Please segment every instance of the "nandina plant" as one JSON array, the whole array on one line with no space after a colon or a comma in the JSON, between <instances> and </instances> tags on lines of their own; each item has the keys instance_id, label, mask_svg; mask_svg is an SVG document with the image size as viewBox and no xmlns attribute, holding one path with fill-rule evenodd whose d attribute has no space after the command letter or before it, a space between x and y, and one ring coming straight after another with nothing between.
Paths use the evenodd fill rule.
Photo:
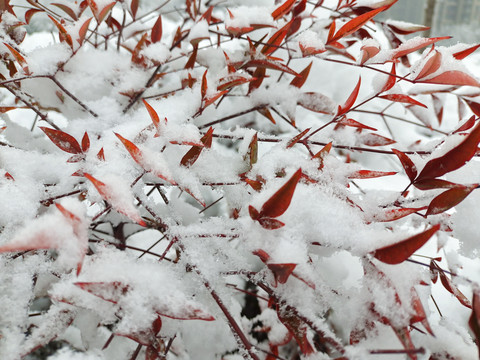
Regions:
<instances>
[{"instance_id":1,"label":"nandina plant","mask_svg":"<svg viewBox=\"0 0 480 360\"><path fill-rule=\"evenodd\" d=\"M375 17L396 4L396 0L358 1L259 0L255 2L186 0L146 1L133 0L25 1L21 4L0 1L2 38L0 172L0 279L0 352L2 359L265 359L477 359L480 339L480 289L478 281L478 211L479 163L475 160L480 140L480 84L475 75L476 44L441 45L448 37L422 38L423 26L396 21L378 21Z\"/></svg>"}]
</instances>

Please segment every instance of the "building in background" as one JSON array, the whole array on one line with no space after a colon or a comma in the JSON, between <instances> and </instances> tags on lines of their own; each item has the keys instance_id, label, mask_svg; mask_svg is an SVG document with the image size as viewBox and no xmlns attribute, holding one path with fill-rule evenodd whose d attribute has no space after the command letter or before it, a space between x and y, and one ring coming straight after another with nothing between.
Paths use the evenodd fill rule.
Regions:
<instances>
[{"instance_id":1,"label":"building in background","mask_svg":"<svg viewBox=\"0 0 480 360\"><path fill-rule=\"evenodd\" d=\"M480 33L477 29L480 24L480 0L400 0L383 15L383 19L387 18L420 24L430 25L432 29L430 34L424 34L433 36L450 35L454 37L453 42L461 41L466 42L477 42L480 37ZM431 25L429 24L431 18Z\"/></svg>"}]
</instances>

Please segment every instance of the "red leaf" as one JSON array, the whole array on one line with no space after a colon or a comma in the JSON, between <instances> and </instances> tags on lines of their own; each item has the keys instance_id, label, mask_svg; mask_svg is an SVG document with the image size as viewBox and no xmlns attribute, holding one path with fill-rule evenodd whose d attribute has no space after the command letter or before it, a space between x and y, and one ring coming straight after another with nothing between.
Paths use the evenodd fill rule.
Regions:
<instances>
[{"instance_id":1,"label":"red leaf","mask_svg":"<svg viewBox=\"0 0 480 360\"><path fill-rule=\"evenodd\" d=\"M257 161L258 155L258 135L259 134L255 133L251 140L249 144L248 150L245 156L248 161L250 169Z\"/></svg>"},{"instance_id":2,"label":"red leaf","mask_svg":"<svg viewBox=\"0 0 480 360\"><path fill-rule=\"evenodd\" d=\"M295 2L295 0L286 0L285 3L284 3L272 12L272 14L271 14L274 20L277 20L289 12L292 8Z\"/></svg>"},{"instance_id":3,"label":"red leaf","mask_svg":"<svg viewBox=\"0 0 480 360\"><path fill-rule=\"evenodd\" d=\"M449 35L444 37L426 38L416 39L412 39L406 42L397 48L394 53L393 59L397 59L406 55L435 43L439 41L452 38Z\"/></svg>"},{"instance_id":4,"label":"red leaf","mask_svg":"<svg viewBox=\"0 0 480 360\"><path fill-rule=\"evenodd\" d=\"M49 5L53 5L61 9L62 10L67 14L74 20L78 20L77 14L71 8L66 5L58 3L52 3Z\"/></svg>"},{"instance_id":5,"label":"red leaf","mask_svg":"<svg viewBox=\"0 0 480 360\"><path fill-rule=\"evenodd\" d=\"M365 64L365 62L377 55L380 51L380 48L377 46L371 46L373 45L367 46L365 45L361 47L362 54L362 58L360 62L361 65Z\"/></svg>"},{"instance_id":6,"label":"red leaf","mask_svg":"<svg viewBox=\"0 0 480 360\"><path fill-rule=\"evenodd\" d=\"M225 90L216 93L210 96L205 98L203 108L205 108L212 104L218 99L229 92L229 90Z\"/></svg>"},{"instance_id":7,"label":"red leaf","mask_svg":"<svg viewBox=\"0 0 480 360\"><path fill-rule=\"evenodd\" d=\"M106 16L111 9L113 8L116 3L116 1L114 1L106 5L101 9L99 9L97 3L93 0L87 0L89 6L98 24L100 24Z\"/></svg>"},{"instance_id":8,"label":"red leaf","mask_svg":"<svg viewBox=\"0 0 480 360\"><path fill-rule=\"evenodd\" d=\"M413 182L415 178L417 175L417 169L415 165L411 159L404 153L398 150L394 149L392 149L392 150L399 159L405 171L411 182Z\"/></svg>"},{"instance_id":9,"label":"red leaf","mask_svg":"<svg viewBox=\"0 0 480 360\"><path fill-rule=\"evenodd\" d=\"M349 179L367 179L376 178L380 177L394 175L398 173L396 172L386 172L380 171L362 170L358 170L348 176Z\"/></svg>"},{"instance_id":10,"label":"red leaf","mask_svg":"<svg viewBox=\"0 0 480 360\"><path fill-rule=\"evenodd\" d=\"M431 28L430 27L422 25L418 25L405 23L395 22L394 23L387 20L386 24L392 31L400 35L408 35L417 32L422 31L422 32L427 30Z\"/></svg>"},{"instance_id":11,"label":"red leaf","mask_svg":"<svg viewBox=\"0 0 480 360\"><path fill-rule=\"evenodd\" d=\"M326 156L330 151L332 147L332 142L331 142L327 144L324 147L312 157L312 159L316 159L318 158L320 160L319 169L323 169L324 165L324 159Z\"/></svg>"},{"instance_id":12,"label":"red leaf","mask_svg":"<svg viewBox=\"0 0 480 360\"><path fill-rule=\"evenodd\" d=\"M334 114L336 108L336 104L333 100L326 96L320 93L314 92L306 92L308 93L303 93L298 97L297 101L298 105L299 105L309 110L325 114Z\"/></svg>"},{"instance_id":13,"label":"red leaf","mask_svg":"<svg viewBox=\"0 0 480 360\"><path fill-rule=\"evenodd\" d=\"M380 92L381 93L390 90L395 84L397 79L396 76L395 62L392 62L392 68L389 76L386 83L385 84Z\"/></svg>"},{"instance_id":14,"label":"red leaf","mask_svg":"<svg viewBox=\"0 0 480 360\"><path fill-rule=\"evenodd\" d=\"M44 12L44 10L36 9L30 9L26 11L24 17L25 15L25 21L27 24L28 25L30 23L31 19L35 14L40 12Z\"/></svg>"},{"instance_id":15,"label":"red leaf","mask_svg":"<svg viewBox=\"0 0 480 360\"><path fill-rule=\"evenodd\" d=\"M436 178L461 167L475 155L480 139L480 122L461 143L451 150L442 156L433 159L428 162L422 170L415 182L423 180Z\"/></svg>"},{"instance_id":16,"label":"red leaf","mask_svg":"<svg viewBox=\"0 0 480 360\"><path fill-rule=\"evenodd\" d=\"M74 283L74 285L89 293L102 299L109 302L116 303L120 300L121 296L126 294L129 289L129 286L117 281L113 282L78 282Z\"/></svg>"},{"instance_id":17,"label":"red leaf","mask_svg":"<svg viewBox=\"0 0 480 360\"><path fill-rule=\"evenodd\" d=\"M210 148L212 143L213 128L211 127L210 127L206 134L201 138L201 141L204 145L204 147L194 146L185 154L181 160L180 164L187 167L191 166L198 158L200 154L203 149L205 147Z\"/></svg>"},{"instance_id":18,"label":"red leaf","mask_svg":"<svg viewBox=\"0 0 480 360\"><path fill-rule=\"evenodd\" d=\"M361 83L361 78L359 78L358 82L354 89L347 100L343 106L340 106L339 110L338 115L340 115L344 114L349 111L355 102L358 95Z\"/></svg>"},{"instance_id":19,"label":"red leaf","mask_svg":"<svg viewBox=\"0 0 480 360\"><path fill-rule=\"evenodd\" d=\"M435 50L434 55L433 55L429 58L425 64L422 69L415 78L415 80L417 80L425 77L432 74L437 71L440 67L441 66L442 56L440 52L436 51Z\"/></svg>"},{"instance_id":20,"label":"red leaf","mask_svg":"<svg viewBox=\"0 0 480 360\"><path fill-rule=\"evenodd\" d=\"M188 60L185 66L185 69L193 69L195 64L198 51L198 44L195 44L191 55Z\"/></svg>"},{"instance_id":21,"label":"red leaf","mask_svg":"<svg viewBox=\"0 0 480 360\"><path fill-rule=\"evenodd\" d=\"M82 139L82 145L81 143L82 151L84 152L88 151L88 150L90 147L90 140L88 135L86 131Z\"/></svg>"},{"instance_id":22,"label":"red leaf","mask_svg":"<svg viewBox=\"0 0 480 360\"><path fill-rule=\"evenodd\" d=\"M396 143L396 141L380 135L373 133L370 133L366 134L361 137L361 141L366 145L371 146L383 146L392 144Z\"/></svg>"},{"instance_id":23,"label":"red leaf","mask_svg":"<svg viewBox=\"0 0 480 360\"><path fill-rule=\"evenodd\" d=\"M423 180L416 182L414 182L414 186L419 189L422 190L427 190L443 188L451 189L463 185L460 185L455 183L440 179L425 179L427 180Z\"/></svg>"},{"instance_id":24,"label":"red leaf","mask_svg":"<svg viewBox=\"0 0 480 360\"><path fill-rule=\"evenodd\" d=\"M465 123L453 132L453 134L466 131L473 127L475 124L475 115L472 115Z\"/></svg>"},{"instance_id":25,"label":"red leaf","mask_svg":"<svg viewBox=\"0 0 480 360\"><path fill-rule=\"evenodd\" d=\"M463 99L467 104L475 115L480 116L480 103L465 99Z\"/></svg>"},{"instance_id":26,"label":"red leaf","mask_svg":"<svg viewBox=\"0 0 480 360\"><path fill-rule=\"evenodd\" d=\"M394 327L396 326L391 326L406 351L411 351L415 350L415 347L411 338L410 333L408 327L400 328ZM413 352L412 352L408 355L411 360L417 360L417 355Z\"/></svg>"},{"instance_id":27,"label":"red leaf","mask_svg":"<svg viewBox=\"0 0 480 360\"><path fill-rule=\"evenodd\" d=\"M158 115L154 108L143 99L142 100L148 112L155 127L157 131L157 135L159 134L160 124L160 120Z\"/></svg>"},{"instance_id":28,"label":"red leaf","mask_svg":"<svg viewBox=\"0 0 480 360\"><path fill-rule=\"evenodd\" d=\"M430 264L430 269L433 274L438 274L444 288L456 297L462 305L471 309L472 305L468 299L465 296L457 287L448 277L445 273L443 269L439 267L437 263L433 259Z\"/></svg>"},{"instance_id":29,"label":"red leaf","mask_svg":"<svg viewBox=\"0 0 480 360\"><path fill-rule=\"evenodd\" d=\"M465 73L457 70L453 70L451 71L447 71L430 79L424 80L419 81L425 83L438 84L452 85L461 86L471 86L480 87L480 83L476 79Z\"/></svg>"},{"instance_id":30,"label":"red leaf","mask_svg":"<svg viewBox=\"0 0 480 360\"><path fill-rule=\"evenodd\" d=\"M357 121L350 118L344 117L337 121L338 126L339 125L354 127L361 129L372 130L372 131L376 131L378 130L374 128L363 124Z\"/></svg>"},{"instance_id":31,"label":"red leaf","mask_svg":"<svg viewBox=\"0 0 480 360\"><path fill-rule=\"evenodd\" d=\"M257 219L261 226L266 229L270 230L274 230L282 227L286 225L282 222L273 218L267 217L261 217Z\"/></svg>"},{"instance_id":32,"label":"red leaf","mask_svg":"<svg viewBox=\"0 0 480 360\"><path fill-rule=\"evenodd\" d=\"M97 154L97 158L102 161L105 161L104 151L103 147L102 147Z\"/></svg>"},{"instance_id":33,"label":"red leaf","mask_svg":"<svg viewBox=\"0 0 480 360\"><path fill-rule=\"evenodd\" d=\"M453 54L453 57L458 60L461 60L465 58L476 50L480 47L480 44L473 46L466 49Z\"/></svg>"},{"instance_id":34,"label":"red leaf","mask_svg":"<svg viewBox=\"0 0 480 360\"><path fill-rule=\"evenodd\" d=\"M309 342L307 336L307 328L296 315L286 310L284 311L277 309L278 318L282 323L287 328L289 332L295 339L302 353L307 356L314 353L315 351L311 344Z\"/></svg>"},{"instance_id":35,"label":"red leaf","mask_svg":"<svg viewBox=\"0 0 480 360\"><path fill-rule=\"evenodd\" d=\"M228 90L234 87L257 80L255 77L253 77L249 79L243 76L239 75L234 75L236 76L230 76L220 79L219 83L217 87L217 91L221 91Z\"/></svg>"},{"instance_id":36,"label":"red leaf","mask_svg":"<svg viewBox=\"0 0 480 360\"><path fill-rule=\"evenodd\" d=\"M275 70L287 73L295 76L299 76L299 74L294 71L287 66L277 61L264 59L253 59L242 65L242 68L257 67Z\"/></svg>"},{"instance_id":37,"label":"red leaf","mask_svg":"<svg viewBox=\"0 0 480 360\"><path fill-rule=\"evenodd\" d=\"M302 170L298 169L293 175L284 185L265 202L261 209L260 213L260 217L277 217L281 215L286 211L289 206L295 190L297 184L300 179L302 174Z\"/></svg>"},{"instance_id":38,"label":"red leaf","mask_svg":"<svg viewBox=\"0 0 480 360\"><path fill-rule=\"evenodd\" d=\"M479 351L479 359L480 357L480 290L476 287L473 292L472 307L472 313L469 319L469 326L475 336L476 340L477 347Z\"/></svg>"},{"instance_id":39,"label":"red leaf","mask_svg":"<svg viewBox=\"0 0 480 360\"><path fill-rule=\"evenodd\" d=\"M80 45L82 45L84 41L89 25L92 18L88 18L82 25L79 31L79 37L77 40Z\"/></svg>"},{"instance_id":40,"label":"red leaf","mask_svg":"<svg viewBox=\"0 0 480 360\"><path fill-rule=\"evenodd\" d=\"M152 43L156 43L160 41L162 37L162 20L161 15L159 15L157 20L152 28L151 33L151 39Z\"/></svg>"},{"instance_id":41,"label":"red leaf","mask_svg":"<svg viewBox=\"0 0 480 360\"><path fill-rule=\"evenodd\" d=\"M429 108L427 106L414 99L409 96L402 94L389 94L385 95L378 96L380 97L379 98L385 99L397 102L404 103L421 106L425 108Z\"/></svg>"},{"instance_id":42,"label":"red leaf","mask_svg":"<svg viewBox=\"0 0 480 360\"><path fill-rule=\"evenodd\" d=\"M26 75L29 75L30 73L27 62L26 61L24 57L16 50L11 46L8 44L4 42L3 44L7 47L15 59L19 64L22 68Z\"/></svg>"},{"instance_id":43,"label":"red leaf","mask_svg":"<svg viewBox=\"0 0 480 360\"><path fill-rule=\"evenodd\" d=\"M59 31L59 36L61 42L65 41L73 50L73 44L71 36L66 30L62 24L60 23L54 18L49 15L48 16L53 22Z\"/></svg>"},{"instance_id":44,"label":"red leaf","mask_svg":"<svg viewBox=\"0 0 480 360\"><path fill-rule=\"evenodd\" d=\"M285 38L290 27L292 22L289 22L279 30L275 33L272 36L266 43L263 48L262 47L261 53L267 56L271 54L277 50L282 42Z\"/></svg>"},{"instance_id":45,"label":"red leaf","mask_svg":"<svg viewBox=\"0 0 480 360\"><path fill-rule=\"evenodd\" d=\"M412 208L402 208L386 210L385 212L375 214L374 217L375 220L381 222L385 222L394 221L407 216L413 213L423 210L424 210L428 207L424 206L426 207Z\"/></svg>"},{"instance_id":46,"label":"red leaf","mask_svg":"<svg viewBox=\"0 0 480 360\"><path fill-rule=\"evenodd\" d=\"M417 322L421 322L422 324L429 333L433 336L434 336L433 330L431 328L427 319L427 316L424 309L423 305L415 288L413 286L411 289L411 301L414 312L415 310L415 314L410 320L410 324L416 323Z\"/></svg>"},{"instance_id":47,"label":"red leaf","mask_svg":"<svg viewBox=\"0 0 480 360\"><path fill-rule=\"evenodd\" d=\"M307 128L297 135L293 137L293 138L288 141L286 148L290 148L292 147L301 140L301 138L305 136L310 130L312 128Z\"/></svg>"},{"instance_id":48,"label":"red leaf","mask_svg":"<svg viewBox=\"0 0 480 360\"><path fill-rule=\"evenodd\" d=\"M365 24L379 13L387 9L390 6L384 6L377 9L372 10L361 15L349 21L340 28L333 36L328 38L327 44L335 42L342 38L351 34L361 28Z\"/></svg>"},{"instance_id":49,"label":"red leaf","mask_svg":"<svg viewBox=\"0 0 480 360\"><path fill-rule=\"evenodd\" d=\"M142 219L134 205L130 203L125 203L124 198L125 194L121 193L121 195L116 188L109 186L95 178L91 175L87 173L82 174L92 183L104 200L108 202L116 211L123 214L128 217L142 226L146 226L146 223Z\"/></svg>"},{"instance_id":50,"label":"red leaf","mask_svg":"<svg viewBox=\"0 0 480 360\"><path fill-rule=\"evenodd\" d=\"M293 78L293 80L289 84L295 87L300 88L303 86L307 79L313 62L310 62L310 63L305 69L300 72L298 77Z\"/></svg>"},{"instance_id":51,"label":"red leaf","mask_svg":"<svg viewBox=\"0 0 480 360\"><path fill-rule=\"evenodd\" d=\"M260 217L259 213L257 209L250 205L249 208L249 213L250 217L254 220L258 220L259 216Z\"/></svg>"},{"instance_id":52,"label":"red leaf","mask_svg":"<svg viewBox=\"0 0 480 360\"><path fill-rule=\"evenodd\" d=\"M135 20L137 11L138 11L139 1L140 0L131 0L130 9L129 9L133 19Z\"/></svg>"},{"instance_id":53,"label":"red leaf","mask_svg":"<svg viewBox=\"0 0 480 360\"><path fill-rule=\"evenodd\" d=\"M378 249L373 252L373 256L379 260L385 263L390 264L398 264L404 261L410 257L413 253L421 247L440 229L440 225L438 224L419 234L415 235L400 242Z\"/></svg>"},{"instance_id":54,"label":"red leaf","mask_svg":"<svg viewBox=\"0 0 480 360\"><path fill-rule=\"evenodd\" d=\"M296 266L296 264L290 263L284 263L280 264L267 264L267 267L271 270L273 274L275 279L275 283L285 284L287 281L289 277L293 272Z\"/></svg>"},{"instance_id":55,"label":"red leaf","mask_svg":"<svg viewBox=\"0 0 480 360\"><path fill-rule=\"evenodd\" d=\"M430 202L426 215L434 215L442 213L447 210L455 206L465 199L470 193L478 187L478 184L474 184L469 186L460 186L452 188L444 192L437 196Z\"/></svg>"},{"instance_id":56,"label":"red leaf","mask_svg":"<svg viewBox=\"0 0 480 360\"><path fill-rule=\"evenodd\" d=\"M136 163L143 167L143 163L142 154L141 150L133 143L116 132L115 134L121 141Z\"/></svg>"},{"instance_id":57,"label":"red leaf","mask_svg":"<svg viewBox=\"0 0 480 360\"><path fill-rule=\"evenodd\" d=\"M48 128L44 127L39 127L50 139L54 144L62 150L68 153L75 154L81 154L82 150L79 144L76 139L72 136L62 131Z\"/></svg>"}]
</instances>

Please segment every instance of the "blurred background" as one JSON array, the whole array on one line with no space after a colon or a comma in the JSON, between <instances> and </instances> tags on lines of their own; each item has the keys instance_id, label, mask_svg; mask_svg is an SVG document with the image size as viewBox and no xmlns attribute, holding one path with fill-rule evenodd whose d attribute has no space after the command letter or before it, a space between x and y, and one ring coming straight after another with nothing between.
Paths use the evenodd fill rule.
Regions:
<instances>
[{"instance_id":1,"label":"blurred background","mask_svg":"<svg viewBox=\"0 0 480 360\"><path fill-rule=\"evenodd\" d=\"M430 33L423 36L441 36L448 35L453 36L449 43L463 42L470 43L478 43L480 40L480 0L400 0L386 12L378 16L379 19L392 19L419 24L423 24L431 27Z\"/></svg>"}]
</instances>

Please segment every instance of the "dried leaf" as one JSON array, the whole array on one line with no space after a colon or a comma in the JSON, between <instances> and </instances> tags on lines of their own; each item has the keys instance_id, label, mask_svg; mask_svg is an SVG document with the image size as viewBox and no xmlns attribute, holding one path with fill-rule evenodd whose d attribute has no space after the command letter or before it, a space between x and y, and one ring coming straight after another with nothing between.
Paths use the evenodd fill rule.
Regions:
<instances>
[{"instance_id":1,"label":"dried leaf","mask_svg":"<svg viewBox=\"0 0 480 360\"><path fill-rule=\"evenodd\" d=\"M385 263L390 264L398 264L404 261L410 257L413 253L421 247L440 229L440 225L438 224L419 234L415 235L400 242L378 249L373 252L373 256L379 260Z\"/></svg>"}]
</instances>

